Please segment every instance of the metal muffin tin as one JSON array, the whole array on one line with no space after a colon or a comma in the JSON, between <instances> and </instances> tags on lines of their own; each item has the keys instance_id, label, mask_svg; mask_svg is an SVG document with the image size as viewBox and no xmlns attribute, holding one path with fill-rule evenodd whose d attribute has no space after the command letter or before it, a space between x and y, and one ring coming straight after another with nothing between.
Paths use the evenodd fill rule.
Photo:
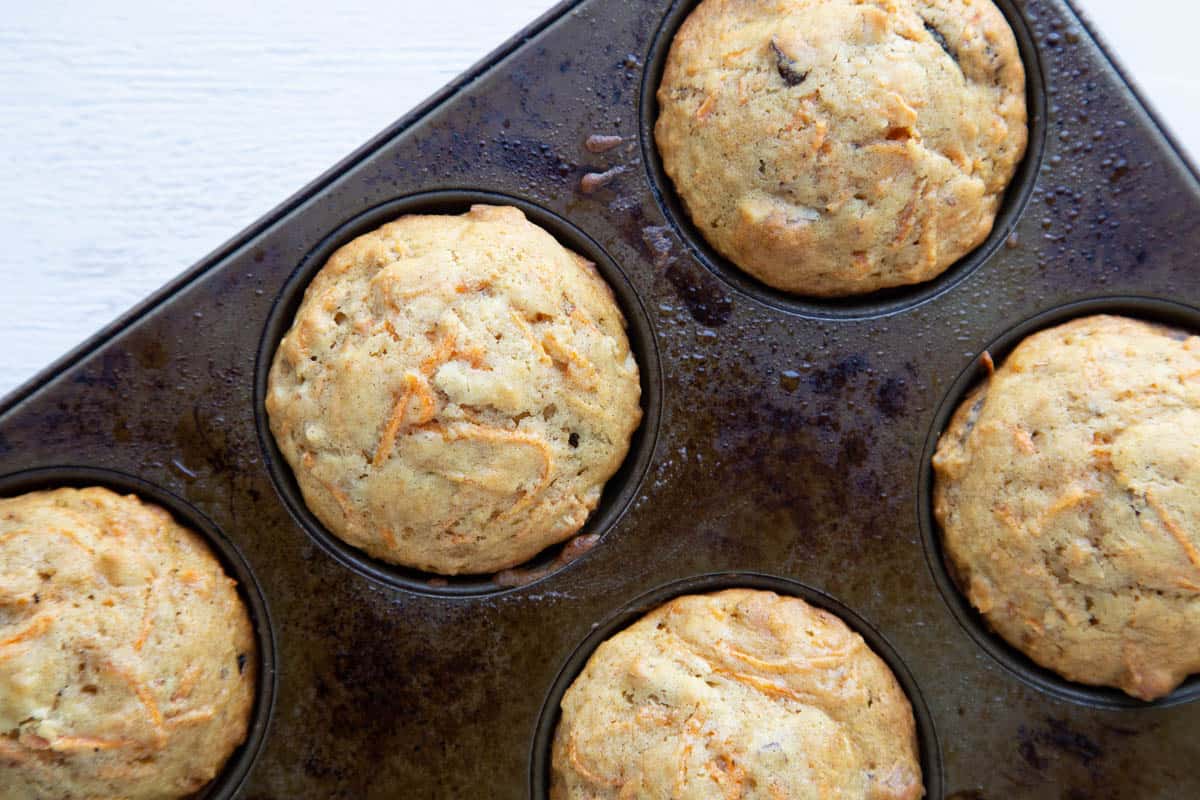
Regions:
<instances>
[{"instance_id":1,"label":"metal muffin tin","mask_svg":"<svg viewBox=\"0 0 1200 800\"><path fill-rule=\"evenodd\" d=\"M212 798L540 798L557 699L600 635L624 626L647 604L687 590L747 584L795 593L843 614L891 664L915 704L929 795L957 800L1200 797L1200 709L1195 678L1162 702L1147 704L1063 681L1025 661L991 634L952 586L930 518L928 455L953 405L970 386L979 352L1002 353L1022 333L1077 314L1114 310L1200 329L1200 183L1069 6L1056 0L998 3L1013 24L1027 68L1031 144L988 243L930 284L840 301L812 301L775 293L721 261L693 231L659 168L651 136L656 83L668 42L693 1L581 0L559 6L433 98L168 286L0 403L0 493L80 481L115 485L163 504L205 534L243 586L266 658L251 738L206 795ZM308 515L263 423L261 399L267 361L308 278L337 244L402 210L451 211L496 194L520 206L562 241L596 261L619 296L642 372L646 417L635 445L589 526L600 542L569 564L550 551L529 567L536 580L519 586L489 577L446 581L382 564L341 545ZM584 145L592 135L622 136L619 146L598 154Z\"/></svg>"}]
</instances>

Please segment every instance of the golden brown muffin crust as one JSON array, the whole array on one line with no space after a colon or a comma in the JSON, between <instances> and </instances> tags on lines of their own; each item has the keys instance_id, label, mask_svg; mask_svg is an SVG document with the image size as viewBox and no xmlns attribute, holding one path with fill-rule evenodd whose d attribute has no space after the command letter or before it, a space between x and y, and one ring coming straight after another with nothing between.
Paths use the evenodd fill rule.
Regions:
<instances>
[{"instance_id":1,"label":"golden brown muffin crust","mask_svg":"<svg viewBox=\"0 0 1200 800\"><path fill-rule=\"evenodd\" d=\"M467 215L408 215L358 238L336 252L309 285L293 326L278 346L270 374L266 404L274 437L294 472L309 508L335 535L383 560L444 574L492 572L516 565L576 533L599 501L604 484L621 465L641 416L638 368L625 333L625 321L610 289L591 263L567 249L513 207L474 206Z\"/></svg>"},{"instance_id":2,"label":"golden brown muffin crust","mask_svg":"<svg viewBox=\"0 0 1200 800\"><path fill-rule=\"evenodd\" d=\"M1164 696L1200 667L1200 340L1183 331L1121 317L1100 315L1078 319L1030 336L961 404L939 442L935 458L935 511L947 553L970 600L998 634L1040 664L1080 683L1114 686L1145 701Z\"/></svg>"},{"instance_id":3,"label":"golden brown muffin crust","mask_svg":"<svg viewBox=\"0 0 1200 800\"><path fill-rule=\"evenodd\" d=\"M1024 70L1013 34L1001 12L988 0L777 0L705 0L689 15L672 42L658 96L660 111L654 134L666 170L697 228L719 252L768 286L810 296L852 295L931 279L980 244L989 233L1003 193L1023 155L1027 141Z\"/></svg>"},{"instance_id":4,"label":"golden brown muffin crust","mask_svg":"<svg viewBox=\"0 0 1200 800\"><path fill-rule=\"evenodd\" d=\"M913 800L923 795L914 719L908 700L885 663L837 617L797 599L756 590L732 589L711 594L683 596L667 603L601 644L561 700L562 716L553 739L551 800L617 800L621 798L742 798L746 800L861 798L872 800Z\"/></svg>"},{"instance_id":5,"label":"golden brown muffin crust","mask_svg":"<svg viewBox=\"0 0 1200 800\"><path fill-rule=\"evenodd\" d=\"M256 683L256 646L249 617L231 581L198 535L176 523L164 509L100 487L36 492L0 500L0 797L4 800L52 800L56 798L175 798L191 795L215 777L246 734Z\"/></svg>"}]
</instances>

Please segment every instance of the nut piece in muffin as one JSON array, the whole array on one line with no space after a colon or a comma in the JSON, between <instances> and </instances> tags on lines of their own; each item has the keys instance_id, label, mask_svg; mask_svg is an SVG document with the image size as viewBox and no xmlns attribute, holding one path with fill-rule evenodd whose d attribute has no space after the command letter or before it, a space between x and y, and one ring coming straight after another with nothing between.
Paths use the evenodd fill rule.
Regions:
<instances>
[{"instance_id":1,"label":"nut piece in muffin","mask_svg":"<svg viewBox=\"0 0 1200 800\"><path fill-rule=\"evenodd\" d=\"M660 110L654 136L665 168L696 227L716 250L750 275L779 290L810 296L845 296L930 280L980 244L990 232L1002 195L1023 155L1027 141L1024 69L1013 33L991 0L890 0L864 3L853 0L705 0L692 12L673 39L657 96Z\"/></svg>"},{"instance_id":2,"label":"nut piece in muffin","mask_svg":"<svg viewBox=\"0 0 1200 800\"><path fill-rule=\"evenodd\" d=\"M295 475L309 508L334 535L380 559L441 574L495 572L521 563L579 531L624 458L641 417L639 373L613 293L592 264L566 248L515 208L479 205L463 215L410 215L354 240L337 251L309 285L292 327L279 344L270 373L266 405L274 437Z\"/></svg>"},{"instance_id":3,"label":"nut piece in muffin","mask_svg":"<svg viewBox=\"0 0 1200 800\"><path fill-rule=\"evenodd\" d=\"M871 800L912 800L924 794L911 704L884 662L842 620L799 599L756 590L736 589L675 598L600 645L564 696L553 742L551 800L598 800L661 797L821 800L832 797Z\"/></svg>"},{"instance_id":4,"label":"nut piece in muffin","mask_svg":"<svg viewBox=\"0 0 1200 800\"><path fill-rule=\"evenodd\" d=\"M103 488L63 489L0 499L0 796L7 800L53 800L57 798L177 798L191 795L212 780L245 736L255 694L257 654L251 622L234 585L198 534L179 525L164 509Z\"/></svg>"},{"instance_id":5,"label":"nut piece in muffin","mask_svg":"<svg viewBox=\"0 0 1200 800\"><path fill-rule=\"evenodd\" d=\"M1165 696L1200 667L1200 338L1175 329L1122 317L1101 315L1078 319L1028 336L987 380L966 397L941 437L933 461L935 476L934 509L949 562L968 599L998 634L1037 663L1075 682L1116 687L1144 701Z\"/></svg>"}]
</instances>

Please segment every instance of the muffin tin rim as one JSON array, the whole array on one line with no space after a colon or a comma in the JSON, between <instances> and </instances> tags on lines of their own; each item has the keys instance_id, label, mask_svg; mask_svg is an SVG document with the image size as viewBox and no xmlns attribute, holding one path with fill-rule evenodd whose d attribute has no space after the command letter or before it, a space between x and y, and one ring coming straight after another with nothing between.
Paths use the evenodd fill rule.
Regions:
<instances>
[{"instance_id":1,"label":"muffin tin rim","mask_svg":"<svg viewBox=\"0 0 1200 800\"><path fill-rule=\"evenodd\" d=\"M253 411L258 444L271 484L294 523L333 560L356 574L388 589L450 599L490 599L536 585L585 560L622 521L642 493L658 446L665 388L657 331L638 290L616 260L582 227L534 200L494 190L461 188L432 189L400 195L357 211L329 229L301 257L273 299L260 336L253 377ZM549 569L526 582L505 586L494 581L497 573L450 576L413 569L378 559L341 540L321 523L307 506L292 471L274 440L265 406L268 377L278 344L292 325L295 314L313 277L340 247L394 219L409 214L460 214L477 204L514 206L568 249L590 260L610 288L626 322L625 331L639 368L641 420L631 437L629 449L616 473L605 484L601 500L579 531L514 568ZM599 534L595 545L572 561L555 564L555 558L564 545L580 535Z\"/></svg>"},{"instance_id":2,"label":"muffin tin rim","mask_svg":"<svg viewBox=\"0 0 1200 800\"><path fill-rule=\"evenodd\" d=\"M806 319L834 322L869 322L913 311L963 287L1001 251L1023 219L1039 179L1049 136L1047 79L1040 52L1026 16L1013 0L990 0L1001 12L1014 35L1025 72L1027 147L1006 187L986 238L933 278L918 283L886 288L869 293L825 298L792 293L771 287L738 267L714 248L694 224L664 167L653 135L658 111L657 92L673 38L694 7L704 0L672 0L645 52L637 103L638 135L646 182L659 210L690 257L737 295L745 297L771 310Z\"/></svg>"},{"instance_id":3,"label":"muffin tin rim","mask_svg":"<svg viewBox=\"0 0 1200 800\"><path fill-rule=\"evenodd\" d=\"M180 524L200 536L227 574L236 580L239 597L250 618L258 653L258 671L252 707L244 740L232 752L216 775L197 793L187 797L197 800L233 800L249 778L268 738L278 692L278 648L275 630L265 595L255 573L242 552L215 522L189 502L167 489L140 477L110 468L63 464L36 467L0 474L0 498L10 498L33 492L67 488L102 487L123 495L132 494L140 500L163 508Z\"/></svg>"},{"instance_id":4,"label":"muffin tin rim","mask_svg":"<svg viewBox=\"0 0 1200 800\"><path fill-rule=\"evenodd\" d=\"M590 630L570 648L547 691L536 720L529 757L529 797L533 800L548 800L553 740L561 714L560 701L601 644L629 627L654 609L681 596L712 593L739 588L774 592L779 595L794 597L837 616L848 628L860 636L889 669L909 702L913 716L925 798L940 798L944 790L944 765L935 723L918 683L902 656L880 629L829 592L787 576L752 570L730 570L700 573L663 582L628 599L590 626Z\"/></svg>"},{"instance_id":5,"label":"muffin tin rim","mask_svg":"<svg viewBox=\"0 0 1200 800\"><path fill-rule=\"evenodd\" d=\"M931 462L942 434L966 394L978 384L986 370L980 359L985 352L993 357L997 367L1028 336L1075 319L1100 314L1118 315L1200 333L1200 308L1176 300L1148 295L1120 294L1089 296L1056 305L1017 320L989 338L987 344L965 365L947 387L935 411L922 448L916 487L918 525L926 563L947 609L972 642L1021 683L1061 701L1101 710L1133 710L1171 707L1200 700L1200 672L1190 676L1170 694L1153 701L1141 701L1114 687L1088 685L1067 679L1048 667L1042 667L994 631L961 591L946 561L940 528L933 514L934 473Z\"/></svg>"},{"instance_id":6,"label":"muffin tin rim","mask_svg":"<svg viewBox=\"0 0 1200 800\"><path fill-rule=\"evenodd\" d=\"M95 360L96 352L88 349L93 346L92 339L86 344L78 348L79 352L56 362L41 372L35 378L8 397L0 399L0 404L3 408L2 414L12 411L17 415L19 405L32 394L50 382L52 378L58 377L57 373L70 369L78 362L84 362L88 359ZM246 233L240 234L233 240L236 244L227 245L228 251L219 257L215 255L206 260L213 272L219 274L227 265L222 260L229 261L237 259L235 250L243 246L254 245L255 235L262 234L262 229L252 235L248 228ZM119 334L122 328L131 327L141 321L132 313L129 318L125 318L102 331L94 337L96 351L100 344L107 344ZM146 311L154 311L161 307L169 309L176 299L163 289L145 302ZM295 197L308 200L314 196L319 199L326 198L332 193L328 185L318 185L314 183ZM431 110L423 105L404 118L405 124L399 123L390 130L408 127L420 128L422 121L419 117ZM364 154L368 156L376 149L383 149L385 145L382 142L385 137L381 136L356 151L355 155ZM335 166L328 174L345 173L354 165L347 160ZM500 60L493 54L487 57L479 66L490 69ZM563 5L549 12L549 18L555 19L567 10L568 6ZM188 281L194 278L202 278L206 276L200 274L203 270L193 269L184 274ZM920 419L915 423L914 440L920 433L920 427L924 422L927 411L920 414ZM1162 130L1160 125L1157 129L1150 125L1138 124L1137 127L1145 127L1155 133L1169 133ZM175 287L181 294L186 287L187 280ZM1090 36L1098 38L1095 31L1084 25ZM1147 103L1138 95L1137 99L1144 108ZM945 375L953 375L953 368L945 371ZM444 93L453 100L452 91ZM514 780L519 781L521 776L518 772ZM1103 55L1103 42L1098 42ZM1179 156L1178 148L1175 148L1174 156ZM278 222L279 218L274 218L271 222ZM1136 96L1136 87L1130 86L1134 91ZM941 385L942 376L937 378ZM455 88L462 89L462 84ZM648 33L653 34L652 27ZM318 183L326 177L322 176ZM289 220L284 220L285 226ZM1126 76L1125 83L1129 83ZM569 6L579 5L574 3ZM985 669L980 672L990 671ZM979 332L977 327L975 333Z\"/></svg>"}]
</instances>

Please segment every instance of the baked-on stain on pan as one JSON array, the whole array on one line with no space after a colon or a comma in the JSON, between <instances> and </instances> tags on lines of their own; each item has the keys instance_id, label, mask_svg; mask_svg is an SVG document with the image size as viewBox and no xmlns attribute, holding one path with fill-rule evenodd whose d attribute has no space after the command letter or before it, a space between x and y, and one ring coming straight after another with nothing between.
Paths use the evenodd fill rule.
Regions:
<instances>
[{"instance_id":1,"label":"baked-on stain on pan","mask_svg":"<svg viewBox=\"0 0 1200 800\"><path fill-rule=\"evenodd\" d=\"M1002 1L1021 41L1035 102L1030 159L1001 227L1009 234L948 286L842 310L777 303L719 277L659 204L660 187L647 168L642 97L658 34L680 7L667 0L582 0L561 5L435 97L147 301L0 403L0 475L68 463L135 476L182 499L221 530L243 555L270 610L279 655L276 712L239 796L248 800L295 798L527 798L534 732L548 693L578 643L633 598L680 579L716 572L757 572L788 578L837 598L892 643L920 688L941 748L944 796L961 798L1176 797L1200 796L1200 721L1194 703L1121 710L1068 701L1009 672L961 628L928 564L918 510L925 500L918 483L938 408L965 367L1001 333L1071 301L1131 295L1200 306L1200 190L1196 178L1066 3L1053 0ZM568 222L610 258L627 280L658 354L658 367L640 361L649 382L661 370L659 425L642 478L602 539L587 555L533 583L500 591L482 584L444 593L333 558L282 502L260 438L254 372L272 308L301 264L344 225L396 199L465 188L511 197Z\"/></svg>"}]
</instances>

